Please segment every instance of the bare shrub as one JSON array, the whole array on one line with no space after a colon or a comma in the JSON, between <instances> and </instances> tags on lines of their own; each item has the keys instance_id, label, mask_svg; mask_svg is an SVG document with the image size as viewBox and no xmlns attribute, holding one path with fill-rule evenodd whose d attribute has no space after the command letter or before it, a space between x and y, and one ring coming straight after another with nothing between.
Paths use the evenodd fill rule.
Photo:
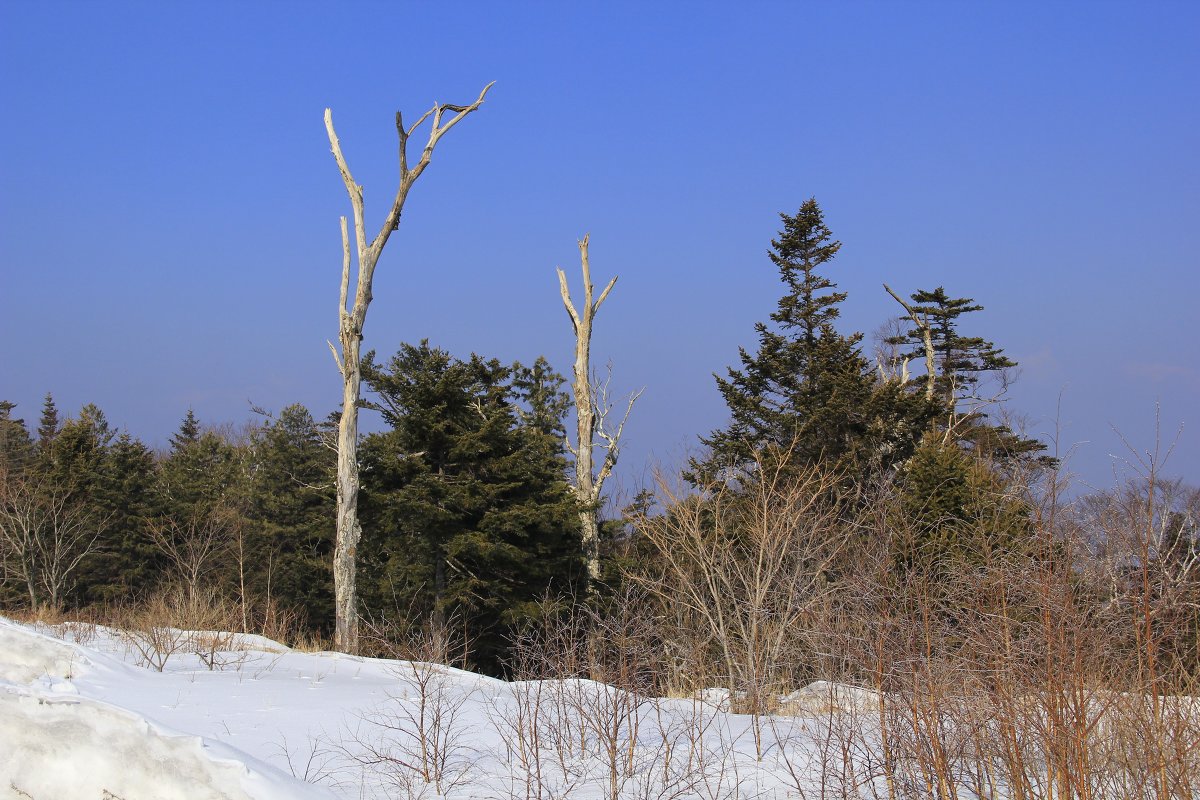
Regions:
<instances>
[{"instance_id":1,"label":"bare shrub","mask_svg":"<svg viewBox=\"0 0 1200 800\"><path fill-rule=\"evenodd\" d=\"M663 607L686 611L687 619L677 632L685 634L685 641L673 644L676 652L698 654L708 650L716 651L720 676L710 676L697 667L690 671L701 680L717 677L732 691L736 709L753 714L756 752L763 755L761 714L773 712L776 700L812 672L813 651L805 636L813 614L832 591L827 572L844 550L849 535L838 523L835 476L814 467L791 476L761 465L755 483L737 490L725 485L712 486L700 494L682 497L659 481L669 511L662 516L636 519L637 533L653 552L649 568L630 577L660 600Z\"/></svg>"},{"instance_id":2,"label":"bare shrub","mask_svg":"<svg viewBox=\"0 0 1200 800\"><path fill-rule=\"evenodd\" d=\"M370 624L365 638L372 647L398 660L393 669L399 688L389 694L388 706L367 713L352 738L357 749L348 754L410 797L422 797L431 791L442 797L470 780L474 752L466 741L470 730L462 713L475 692L467 689L451 664L463 664L467 653L465 645L454 640L452 622L434 620L420 629L407 631L385 623Z\"/></svg>"},{"instance_id":3,"label":"bare shrub","mask_svg":"<svg viewBox=\"0 0 1200 800\"><path fill-rule=\"evenodd\" d=\"M207 669L214 670L240 665L246 659L246 653L236 646L237 634L233 632L239 623L240 608L213 589L200 589L193 592L181 586L174 586L157 592L142 603L124 610L117 616L123 642L138 655L140 664L162 672L171 657L182 652L196 655Z\"/></svg>"},{"instance_id":4,"label":"bare shrub","mask_svg":"<svg viewBox=\"0 0 1200 800\"><path fill-rule=\"evenodd\" d=\"M34 612L60 609L75 581L76 572L86 558L97 550L99 533L105 524L70 486L50 478L18 472L0 466L0 584L13 582L22 586Z\"/></svg>"},{"instance_id":5,"label":"bare shrub","mask_svg":"<svg viewBox=\"0 0 1200 800\"><path fill-rule=\"evenodd\" d=\"M182 586L192 599L201 592L203 583L228 553L233 543L235 532L238 528L236 512L228 505L217 503L209 505L197 504L184 513L149 520L146 529L153 544L166 557L174 572L175 582Z\"/></svg>"},{"instance_id":6,"label":"bare shrub","mask_svg":"<svg viewBox=\"0 0 1200 800\"><path fill-rule=\"evenodd\" d=\"M300 610L282 605L272 597L262 602L253 605L249 614L251 628L266 638L294 648L310 652L315 652L326 649L321 639L308 631L304 613Z\"/></svg>"}]
</instances>

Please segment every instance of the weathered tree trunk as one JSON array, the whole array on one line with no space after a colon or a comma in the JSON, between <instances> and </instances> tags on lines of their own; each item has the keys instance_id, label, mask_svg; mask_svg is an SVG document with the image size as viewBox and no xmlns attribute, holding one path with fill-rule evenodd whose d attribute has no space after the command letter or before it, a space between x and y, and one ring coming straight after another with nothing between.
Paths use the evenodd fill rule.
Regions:
<instances>
[{"instance_id":1,"label":"weathered tree trunk","mask_svg":"<svg viewBox=\"0 0 1200 800\"><path fill-rule=\"evenodd\" d=\"M926 397L931 400L934 396L937 376L935 365L935 354L933 348L931 326L927 316L923 316L917 313L917 310L902 299L885 283L884 288L905 310L909 318L921 332L925 357L926 371Z\"/></svg>"},{"instance_id":2,"label":"weathered tree trunk","mask_svg":"<svg viewBox=\"0 0 1200 800\"><path fill-rule=\"evenodd\" d=\"M429 163L438 140L465 116L478 109L493 84L489 83L470 106L436 104L410 127L405 128L400 111L396 113L396 126L399 143L400 181L392 205L378 234L368 243L365 232L363 188L355 182L344 157L333 126L331 110L325 109L325 123L332 150L351 202L354 220L357 272L353 306L348 307L351 260L351 248L345 216L341 220L343 255L339 311L339 334L340 352L329 343L343 381L343 399L338 431L336 540L334 556L335 612L335 649L349 654L358 651L358 627L356 577L356 552L361 533L357 510L359 479L357 455L358 431L358 412L361 396L361 344L367 309L371 301L373 274L380 255L392 232L397 229L408 192ZM431 131L418 163L410 168L407 159L407 141L416 128L432 115ZM454 115L443 124L442 118L447 110Z\"/></svg>"},{"instance_id":3,"label":"weathered tree trunk","mask_svg":"<svg viewBox=\"0 0 1200 800\"><path fill-rule=\"evenodd\" d=\"M573 488L578 505L583 549L590 587L600 579L598 508L603 485L617 461L619 440L630 411L640 392L631 396L624 416L616 431L610 433L603 424L609 410L605 384L593 385L590 364L590 347L594 316L616 283L617 277L612 279L593 303L594 288L591 282L588 247L590 237L586 235L578 243L581 255L584 295L582 307L577 311L571 300L565 273L560 267L557 271L562 300L573 325L576 341L572 388L576 407L577 425L575 444L568 443L568 448L575 458L576 479ZM596 473L593 452L596 447L605 447L605 454ZM597 435L603 440L603 444L596 443Z\"/></svg>"}]
</instances>

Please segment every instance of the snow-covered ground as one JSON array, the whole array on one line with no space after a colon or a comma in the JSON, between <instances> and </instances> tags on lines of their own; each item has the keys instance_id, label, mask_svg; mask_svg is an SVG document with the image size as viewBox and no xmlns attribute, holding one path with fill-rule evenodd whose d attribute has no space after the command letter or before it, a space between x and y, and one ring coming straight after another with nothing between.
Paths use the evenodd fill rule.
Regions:
<instances>
[{"instance_id":1,"label":"snow-covered ground","mask_svg":"<svg viewBox=\"0 0 1200 800\"><path fill-rule=\"evenodd\" d=\"M192 653L186 636L170 640L167 649L178 647L158 671L128 634L92 626L28 626L0 617L0 797L57 799L346 798L419 797L482 798L632 798L658 800L799 796L813 774L825 711L836 694L819 687L793 701L813 711L756 727L750 718L721 711L719 694L693 700L653 700L585 680L509 683L435 665L294 651L258 636L221 640L218 655Z\"/></svg>"}]
</instances>

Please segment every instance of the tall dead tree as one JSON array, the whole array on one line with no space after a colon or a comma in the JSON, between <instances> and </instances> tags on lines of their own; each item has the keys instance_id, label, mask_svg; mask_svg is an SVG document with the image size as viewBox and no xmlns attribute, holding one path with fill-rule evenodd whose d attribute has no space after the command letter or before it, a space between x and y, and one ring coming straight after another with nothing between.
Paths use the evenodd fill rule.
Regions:
<instances>
[{"instance_id":1,"label":"tall dead tree","mask_svg":"<svg viewBox=\"0 0 1200 800\"><path fill-rule=\"evenodd\" d=\"M577 417L577 434L574 445L568 441L567 445L575 460L576 478L573 488L580 510L582 542L590 584L594 586L600 575L598 510L602 487L617 462L619 441L626 421L640 391L631 396L621 421L614 432L605 427L605 420L612 406L608 403L607 382L593 381L590 365L590 347L594 317L617 281L617 277L612 278L597 299L593 300L594 288L591 282L588 247L589 234L577 243L581 254L584 295L582 307L577 310L570 297L566 276L562 268L557 269L561 296L576 336L575 356L572 385ZM594 451L597 447L605 451L597 472L594 463Z\"/></svg>"},{"instance_id":2,"label":"tall dead tree","mask_svg":"<svg viewBox=\"0 0 1200 800\"><path fill-rule=\"evenodd\" d=\"M398 229L402 210L410 189L429 164L434 148L443 135L469 114L480 107L494 82L485 86L474 103L467 106L437 103L410 127L405 126L400 111L396 113L395 121L399 144L399 186L379 233L368 242L365 230L363 188L354 181L333 126L331 109L326 108L324 118L329 141L352 206L357 260L356 285L352 306L348 306L351 265L351 250L346 217L341 218L343 257L339 309L339 330L340 354L333 344L329 344L343 381L343 399L337 439L337 510L334 564L335 606L335 649L348 654L358 650L358 626L356 580L356 550L361 534L357 511L359 476L357 456L359 407L361 390L361 344L366 313L372 298L372 279L377 262L392 232ZM410 167L407 155L408 140L418 127L431 116L432 124L428 139L417 163ZM448 112L453 115L443 123L443 118Z\"/></svg>"}]
</instances>

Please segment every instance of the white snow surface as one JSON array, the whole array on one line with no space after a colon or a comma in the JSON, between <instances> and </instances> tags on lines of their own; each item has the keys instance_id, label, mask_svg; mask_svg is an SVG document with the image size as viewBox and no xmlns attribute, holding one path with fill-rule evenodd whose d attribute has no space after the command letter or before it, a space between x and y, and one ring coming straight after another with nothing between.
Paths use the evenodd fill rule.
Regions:
<instances>
[{"instance_id":1,"label":"white snow surface","mask_svg":"<svg viewBox=\"0 0 1200 800\"><path fill-rule=\"evenodd\" d=\"M190 685L188 672L159 673L129 664L113 653L84 647L0 618L0 797L62 798L101 798L183 800L275 800L331 797L330 791L303 782L230 744L198 734L197 717L182 707L185 688ZM117 651L120 640L112 632L100 631L97 642ZM166 703L172 694L179 700L172 710Z\"/></svg>"},{"instance_id":2,"label":"white snow surface","mask_svg":"<svg viewBox=\"0 0 1200 800\"><path fill-rule=\"evenodd\" d=\"M585 680L510 683L436 665L295 651L261 637L235 637L213 670L198 655L179 650L156 670L122 632L88 625L28 626L0 616L0 797L42 800L169 800L323 798L524 798L530 795L531 772L523 767L515 733L524 708L538 707L547 720L538 749L545 761L542 795L588 800L609 796L611 770L604 760L601 734L580 723L581 717L618 711L625 752L635 755L621 775L620 797L727 797L733 795L783 798L796 795L791 774L811 768L814 755L803 714L770 729L767 757L758 759L750 718L725 712L721 691L690 700L649 700ZM444 711L442 771L436 784L410 768L419 749L413 734L422 699ZM794 700L799 705L839 704L837 687L823 685ZM676 748L675 767L663 768L668 746ZM569 737L550 742L553 731L568 731Z\"/></svg>"}]
</instances>

